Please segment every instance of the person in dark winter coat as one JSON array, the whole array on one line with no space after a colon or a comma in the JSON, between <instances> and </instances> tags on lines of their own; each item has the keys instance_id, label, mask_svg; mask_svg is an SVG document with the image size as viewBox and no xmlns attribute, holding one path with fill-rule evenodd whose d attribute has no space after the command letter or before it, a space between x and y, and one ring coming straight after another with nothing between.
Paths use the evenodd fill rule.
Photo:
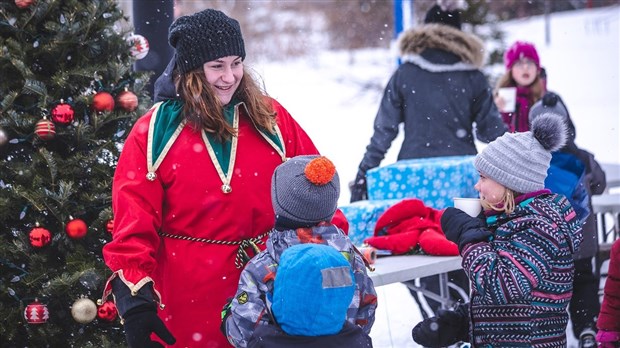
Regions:
<instances>
[{"instance_id":1,"label":"person in dark winter coat","mask_svg":"<svg viewBox=\"0 0 620 348\"><path fill-rule=\"evenodd\" d=\"M247 263L241 275L236 294L223 311L222 328L231 344L237 347L248 347L253 340L258 340L259 333L264 341L269 340L287 341L294 339L289 336L314 336L336 335L347 340L357 340L369 333L374 322L377 299L373 283L366 271L367 262L341 229L329 223L336 210L340 191L339 178L333 163L327 158L319 156L297 156L278 166L273 174L271 192L273 208L276 216L275 225L268 238L266 249L255 256ZM301 295L297 298L281 291L301 280L309 281L310 275L304 279L292 279L289 268L282 276L279 272L286 250L294 246L308 243L328 246L341 255L351 271L353 283L351 296L341 309L344 314L340 318L340 308L343 302L329 304L321 301L332 301L327 293L323 294ZM282 283L290 283L279 290L277 286L279 275ZM345 281L334 276L333 281L340 282ZM274 314L274 320L270 320L269 312ZM279 335L280 328L287 336ZM328 308L337 309L333 314ZM350 324L343 328L345 321ZM293 291L303 291L295 287ZM263 328L276 325L280 327ZM343 277L349 277L348 271ZM307 338L298 341L307 342ZM302 278L303 271L298 271ZM331 316L338 314L337 319Z\"/></svg>"},{"instance_id":2,"label":"person in dark winter coat","mask_svg":"<svg viewBox=\"0 0 620 348\"><path fill-rule=\"evenodd\" d=\"M484 46L480 39L457 28L455 19L449 25L436 21L442 18L456 18L458 11L443 11L436 5L429 12L426 24L404 32L399 38L400 57L402 62L388 82L374 122L374 132L359 167L358 174L352 185L351 202L367 198L365 174L368 170L379 166L399 131L400 124L404 124L404 139L398 155L398 160L444 156L475 155L477 151L474 141L474 132L478 140L487 143L501 135L507 130L492 99L492 90L481 70L484 58Z\"/></svg>"},{"instance_id":3,"label":"person in dark winter coat","mask_svg":"<svg viewBox=\"0 0 620 348\"><path fill-rule=\"evenodd\" d=\"M538 116L550 112L563 116L568 128L568 137L565 145L560 149L552 154L551 166L545 183L546 187L557 193L561 193L567 196L583 225L583 239L579 251L574 254L575 264L575 274L573 288L573 294L569 308L569 312L574 335L579 341L579 347L593 347L595 343L596 327L596 317L600 309L599 296L591 296L599 290L599 280L594 269L593 259L598 251L598 235L596 215L593 213L591 196L603 193L606 187L606 174L591 153L577 146L575 142L576 131L567 108L557 93L547 92L543 97L531 107L529 115L530 122Z\"/></svg>"},{"instance_id":4,"label":"person in dark winter coat","mask_svg":"<svg viewBox=\"0 0 620 348\"><path fill-rule=\"evenodd\" d=\"M295 245L288 248L281 254L277 271L273 285L273 292L269 302L272 308L266 307L272 321L269 325L259 325L255 330L248 344L248 348L309 347L333 348L348 347L372 347L372 340L360 326L351 323L346 320L348 308L353 299L355 288L355 278L351 266L345 256L329 245L308 243Z\"/></svg>"},{"instance_id":5,"label":"person in dark winter coat","mask_svg":"<svg viewBox=\"0 0 620 348\"><path fill-rule=\"evenodd\" d=\"M608 272L608 276L605 283L603 300L597 322L598 332L596 338L600 348L615 348L620 347L620 238L612 244L610 256Z\"/></svg>"},{"instance_id":6,"label":"person in dark winter coat","mask_svg":"<svg viewBox=\"0 0 620 348\"><path fill-rule=\"evenodd\" d=\"M400 56L402 63L393 74L386 87L374 123L374 132L358 169L357 176L351 184L351 202L367 199L366 172L380 164L398 133L400 124L404 124L404 139L398 155L398 160L444 156L475 155L477 151L474 139L487 143L502 135L507 130L493 101L492 89L481 70L484 58L484 45L476 36L461 31L460 13L455 1L440 1L427 12L424 25L404 32L399 39ZM451 300L462 301L467 299L468 282L464 273L460 270L449 272ZM442 304L415 291L411 291L424 316L432 315ZM420 278L421 286L438 293L438 276ZM424 301L433 313L426 314Z\"/></svg>"},{"instance_id":7,"label":"person in dark winter coat","mask_svg":"<svg viewBox=\"0 0 620 348\"><path fill-rule=\"evenodd\" d=\"M531 132L507 133L490 144L476 157L474 164L481 176L475 187L480 194L484 214L473 218L457 208L447 208L441 218L441 225L447 237L458 245L462 258L462 265L471 282L471 301L466 310L440 313L440 317L426 319L412 329L413 339L424 346L435 347L467 340L477 347L566 347L567 308L571 298L574 268L573 253L578 250L582 239L581 224L566 197L549 191L544 185L553 152L565 144L567 128L561 116L548 113L532 119Z\"/></svg>"}]
</instances>

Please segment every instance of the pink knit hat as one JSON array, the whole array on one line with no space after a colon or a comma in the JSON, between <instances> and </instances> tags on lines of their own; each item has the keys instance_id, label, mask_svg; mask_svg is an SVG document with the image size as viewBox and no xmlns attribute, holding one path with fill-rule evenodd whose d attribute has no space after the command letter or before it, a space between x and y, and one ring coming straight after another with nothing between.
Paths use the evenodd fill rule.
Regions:
<instances>
[{"instance_id":1,"label":"pink knit hat","mask_svg":"<svg viewBox=\"0 0 620 348\"><path fill-rule=\"evenodd\" d=\"M511 68L516 61L523 58L527 58L533 60L539 70L540 68L540 60L537 52L535 46L531 43L523 41L517 41L505 52L504 59L505 66L507 70Z\"/></svg>"}]
</instances>

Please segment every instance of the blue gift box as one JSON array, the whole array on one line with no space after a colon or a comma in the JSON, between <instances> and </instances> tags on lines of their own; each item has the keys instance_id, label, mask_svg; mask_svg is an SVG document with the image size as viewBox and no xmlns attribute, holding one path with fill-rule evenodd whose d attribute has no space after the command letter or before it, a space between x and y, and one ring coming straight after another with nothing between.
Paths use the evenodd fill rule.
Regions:
<instances>
[{"instance_id":1,"label":"blue gift box","mask_svg":"<svg viewBox=\"0 0 620 348\"><path fill-rule=\"evenodd\" d=\"M419 159L402 160L392 164L372 169L367 172L367 183L369 200L401 200L405 198L417 198L423 201L425 205L437 209L442 209L453 205L452 197L468 197L475 198L479 196L474 186L479 178L479 174L473 164L475 156L450 156L448 157L438 157Z\"/></svg>"},{"instance_id":2,"label":"blue gift box","mask_svg":"<svg viewBox=\"0 0 620 348\"><path fill-rule=\"evenodd\" d=\"M378 219L389 207L400 201L398 200L393 200L371 201L363 200L339 207L349 222L349 230L348 235L354 245L360 246L366 238L373 236L375 226Z\"/></svg>"}]
</instances>

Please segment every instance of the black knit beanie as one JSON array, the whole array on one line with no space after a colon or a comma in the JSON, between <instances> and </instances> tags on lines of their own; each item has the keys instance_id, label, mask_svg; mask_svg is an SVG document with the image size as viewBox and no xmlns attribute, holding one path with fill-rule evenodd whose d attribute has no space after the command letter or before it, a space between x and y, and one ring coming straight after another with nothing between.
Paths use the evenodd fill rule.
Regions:
<instances>
[{"instance_id":1,"label":"black knit beanie","mask_svg":"<svg viewBox=\"0 0 620 348\"><path fill-rule=\"evenodd\" d=\"M176 49L176 66L180 73L185 73L201 66L206 62L229 56L238 56L245 60L245 52L243 39L238 21L229 17L219 10L207 9L190 15L180 17L173 22L169 29L169 44Z\"/></svg>"},{"instance_id":2,"label":"black knit beanie","mask_svg":"<svg viewBox=\"0 0 620 348\"><path fill-rule=\"evenodd\" d=\"M458 9L452 10L444 10L438 5L434 5L426 14L424 22L425 24L434 23L441 24L450 26L460 30L461 28L461 23L460 14Z\"/></svg>"}]
</instances>

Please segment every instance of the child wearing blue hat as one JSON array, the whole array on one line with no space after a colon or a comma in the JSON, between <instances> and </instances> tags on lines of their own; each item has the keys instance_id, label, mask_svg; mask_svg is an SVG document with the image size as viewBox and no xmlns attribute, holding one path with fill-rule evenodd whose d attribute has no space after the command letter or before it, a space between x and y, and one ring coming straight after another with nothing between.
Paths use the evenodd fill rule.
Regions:
<instances>
[{"instance_id":1,"label":"child wearing blue hat","mask_svg":"<svg viewBox=\"0 0 620 348\"><path fill-rule=\"evenodd\" d=\"M329 222L336 211L340 190L339 177L332 162L324 156L296 156L277 167L272 177L272 200L276 218L275 226L268 239L266 249L258 254L249 261L241 275L236 295L224 309L222 315L222 329L231 344L237 347L268 347L289 346L293 341L296 347L323 346L372 346L368 334L373 324L377 301L375 289L372 281L366 272L367 263L343 231Z\"/></svg>"},{"instance_id":2,"label":"child wearing blue hat","mask_svg":"<svg viewBox=\"0 0 620 348\"><path fill-rule=\"evenodd\" d=\"M249 348L267 347L271 348L284 347L320 347L324 348L357 347L372 347L371 339L360 326L349 323L346 319L349 305L353 299L355 291L355 277L349 261L333 247L321 244L298 244L287 249L281 254L278 270L274 282L274 288L270 303L270 318L274 324L270 325L260 325L255 329L252 337L248 343Z\"/></svg>"}]
</instances>

